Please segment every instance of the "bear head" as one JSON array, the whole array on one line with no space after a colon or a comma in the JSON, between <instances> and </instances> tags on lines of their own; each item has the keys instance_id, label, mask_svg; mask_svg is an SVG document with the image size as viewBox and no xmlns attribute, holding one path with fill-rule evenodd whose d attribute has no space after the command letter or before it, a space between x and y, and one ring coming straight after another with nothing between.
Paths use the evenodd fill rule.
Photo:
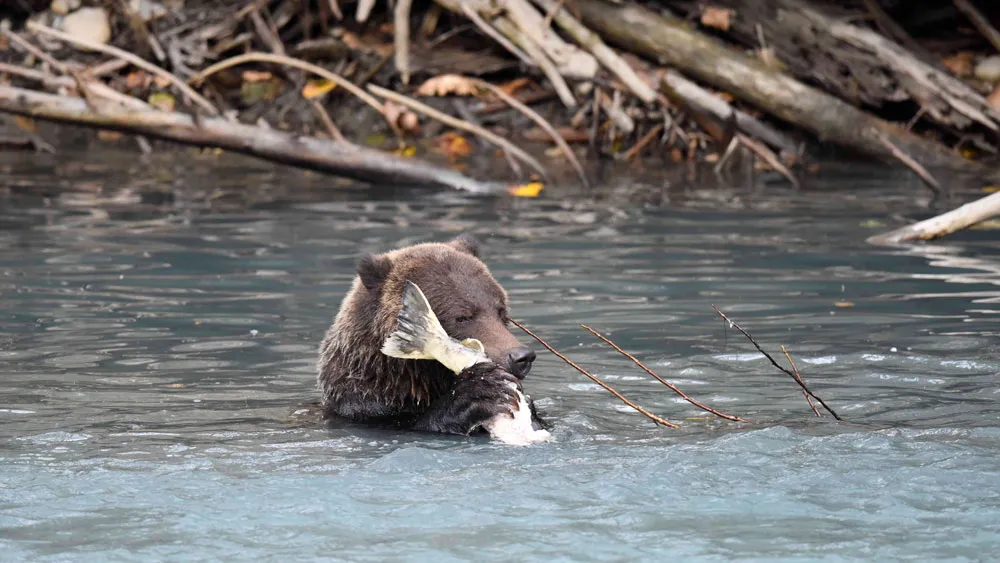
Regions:
<instances>
[{"instance_id":1,"label":"bear head","mask_svg":"<svg viewBox=\"0 0 1000 563\"><path fill-rule=\"evenodd\" d=\"M446 332L455 339L476 338L483 343L489 358L517 377L522 378L528 373L535 358L535 352L518 341L506 325L508 296L479 257L479 242L470 235L463 235L447 243L425 243L382 254L367 254L357 262L358 290L365 293L371 305L367 307L373 322L371 327L381 342L395 329L397 316L401 308L404 283L407 279L420 287Z\"/></svg>"}]
</instances>

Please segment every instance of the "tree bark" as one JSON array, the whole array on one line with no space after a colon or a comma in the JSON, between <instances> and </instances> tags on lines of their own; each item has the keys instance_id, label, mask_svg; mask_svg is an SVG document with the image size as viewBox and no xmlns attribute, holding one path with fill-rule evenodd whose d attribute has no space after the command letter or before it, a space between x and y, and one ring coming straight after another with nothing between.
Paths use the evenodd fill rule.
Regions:
<instances>
[{"instance_id":1,"label":"tree bark","mask_svg":"<svg viewBox=\"0 0 1000 563\"><path fill-rule=\"evenodd\" d=\"M918 240L925 240L944 236L963 229L1000 214L1000 192L966 204L956 209L923 221L886 233L870 237L867 241L874 244L888 244Z\"/></svg>"},{"instance_id":2,"label":"tree bark","mask_svg":"<svg viewBox=\"0 0 1000 563\"><path fill-rule=\"evenodd\" d=\"M496 193L503 188L476 181L452 170L417 160L400 158L384 152L345 143L292 135L288 133L229 121L221 118L194 118L190 115L174 112L128 110L117 105L107 104L99 108L89 106L84 99L41 93L0 84L0 111L44 120L117 131L202 147L216 147L274 162L328 173L371 183L411 184L459 189L476 193Z\"/></svg>"}]
</instances>

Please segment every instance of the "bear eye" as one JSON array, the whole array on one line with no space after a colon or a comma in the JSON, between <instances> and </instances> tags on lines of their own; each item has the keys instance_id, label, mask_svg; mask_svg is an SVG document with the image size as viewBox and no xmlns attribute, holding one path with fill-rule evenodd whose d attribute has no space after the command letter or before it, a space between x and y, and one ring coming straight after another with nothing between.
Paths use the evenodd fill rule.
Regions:
<instances>
[{"instance_id":1,"label":"bear eye","mask_svg":"<svg viewBox=\"0 0 1000 563\"><path fill-rule=\"evenodd\" d=\"M455 322L458 324L466 323L472 321L473 317L471 315L467 315L465 316L460 316L455 319Z\"/></svg>"}]
</instances>

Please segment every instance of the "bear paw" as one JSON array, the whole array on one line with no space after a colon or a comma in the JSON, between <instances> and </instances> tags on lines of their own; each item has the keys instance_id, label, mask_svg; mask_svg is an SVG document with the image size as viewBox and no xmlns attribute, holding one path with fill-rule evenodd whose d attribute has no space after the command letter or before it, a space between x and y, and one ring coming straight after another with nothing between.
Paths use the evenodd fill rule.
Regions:
<instances>
[{"instance_id":1,"label":"bear paw","mask_svg":"<svg viewBox=\"0 0 1000 563\"><path fill-rule=\"evenodd\" d=\"M450 394L439 399L439 403L418 423L418 429L440 432L467 435L480 428L483 424L497 416L502 415L512 418L518 409L520 382L515 376L492 363L482 363L467 368L458 375Z\"/></svg>"}]
</instances>

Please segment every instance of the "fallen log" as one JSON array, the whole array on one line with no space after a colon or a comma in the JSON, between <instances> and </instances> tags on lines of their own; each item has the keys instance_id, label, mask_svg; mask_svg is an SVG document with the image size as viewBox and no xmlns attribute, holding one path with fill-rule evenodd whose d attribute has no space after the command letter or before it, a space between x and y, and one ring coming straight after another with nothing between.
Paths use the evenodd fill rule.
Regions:
<instances>
[{"instance_id":1,"label":"fallen log","mask_svg":"<svg viewBox=\"0 0 1000 563\"><path fill-rule=\"evenodd\" d=\"M871 30L851 23L846 13L830 13L831 5L824 12L801 0L719 0L712 5L734 9L738 15L727 33L748 47L759 47L764 40L790 72L801 79L821 84L825 90L856 105L863 104L879 107L888 103L913 100L925 110L925 118L949 130L965 130L974 122L991 131L1000 130L1000 111L990 106L985 98L965 83L918 57L898 44Z\"/></svg>"},{"instance_id":2,"label":"fallen log","mask_svg":"<svg viewBox=\"0 0 1000 563\"><path fill-rule=\"evenodd\" d=\"M869 238L868 242L874 244L891 244L910 241L931 239L947 235L966 228L992 217L1000 215L1000 192L991 195L969 203L946 213L931 218L887 233L880 234Z\"/></svg>"},{"instance_id":3,"label":"fallen log","mask_svg":"<svg viewBox=\"0 0 1000 563\"><path fill-rule=\"evenodd\" d=\"M990 178L1000 177L997 170L963 158L932 141L925 139L858 109L843 101L804 84L696 30L680 19L633 4L614 5L600 0L576 0L576 9L586 25L614 44L675 68L698 80L725 91L785 121L812 132L822 141L829 141L892 164L898 159L881 139L888 139L892 145L926 167Z\"/></svg>"},{"instance_id":4,"label":"fallen log","mask_svg":"<svg viewBox=\"0 0 1000 563\"><path fill-rule=\"evenodd\" d=\"M80 98L47 94L0 84L0 111L50 121L133 134L195 146L220 148L269 161L322 172L371 183L413 184L423 186L444 187L476 193L495 193L504 191L506 187L480 182L449 169L418 160L400 158L387 153L342 142L299 136L285 132L234 122L221 118L194 117L178 112L142 111L108 103L92 106Z\"/></svg>"}]
</instances>

